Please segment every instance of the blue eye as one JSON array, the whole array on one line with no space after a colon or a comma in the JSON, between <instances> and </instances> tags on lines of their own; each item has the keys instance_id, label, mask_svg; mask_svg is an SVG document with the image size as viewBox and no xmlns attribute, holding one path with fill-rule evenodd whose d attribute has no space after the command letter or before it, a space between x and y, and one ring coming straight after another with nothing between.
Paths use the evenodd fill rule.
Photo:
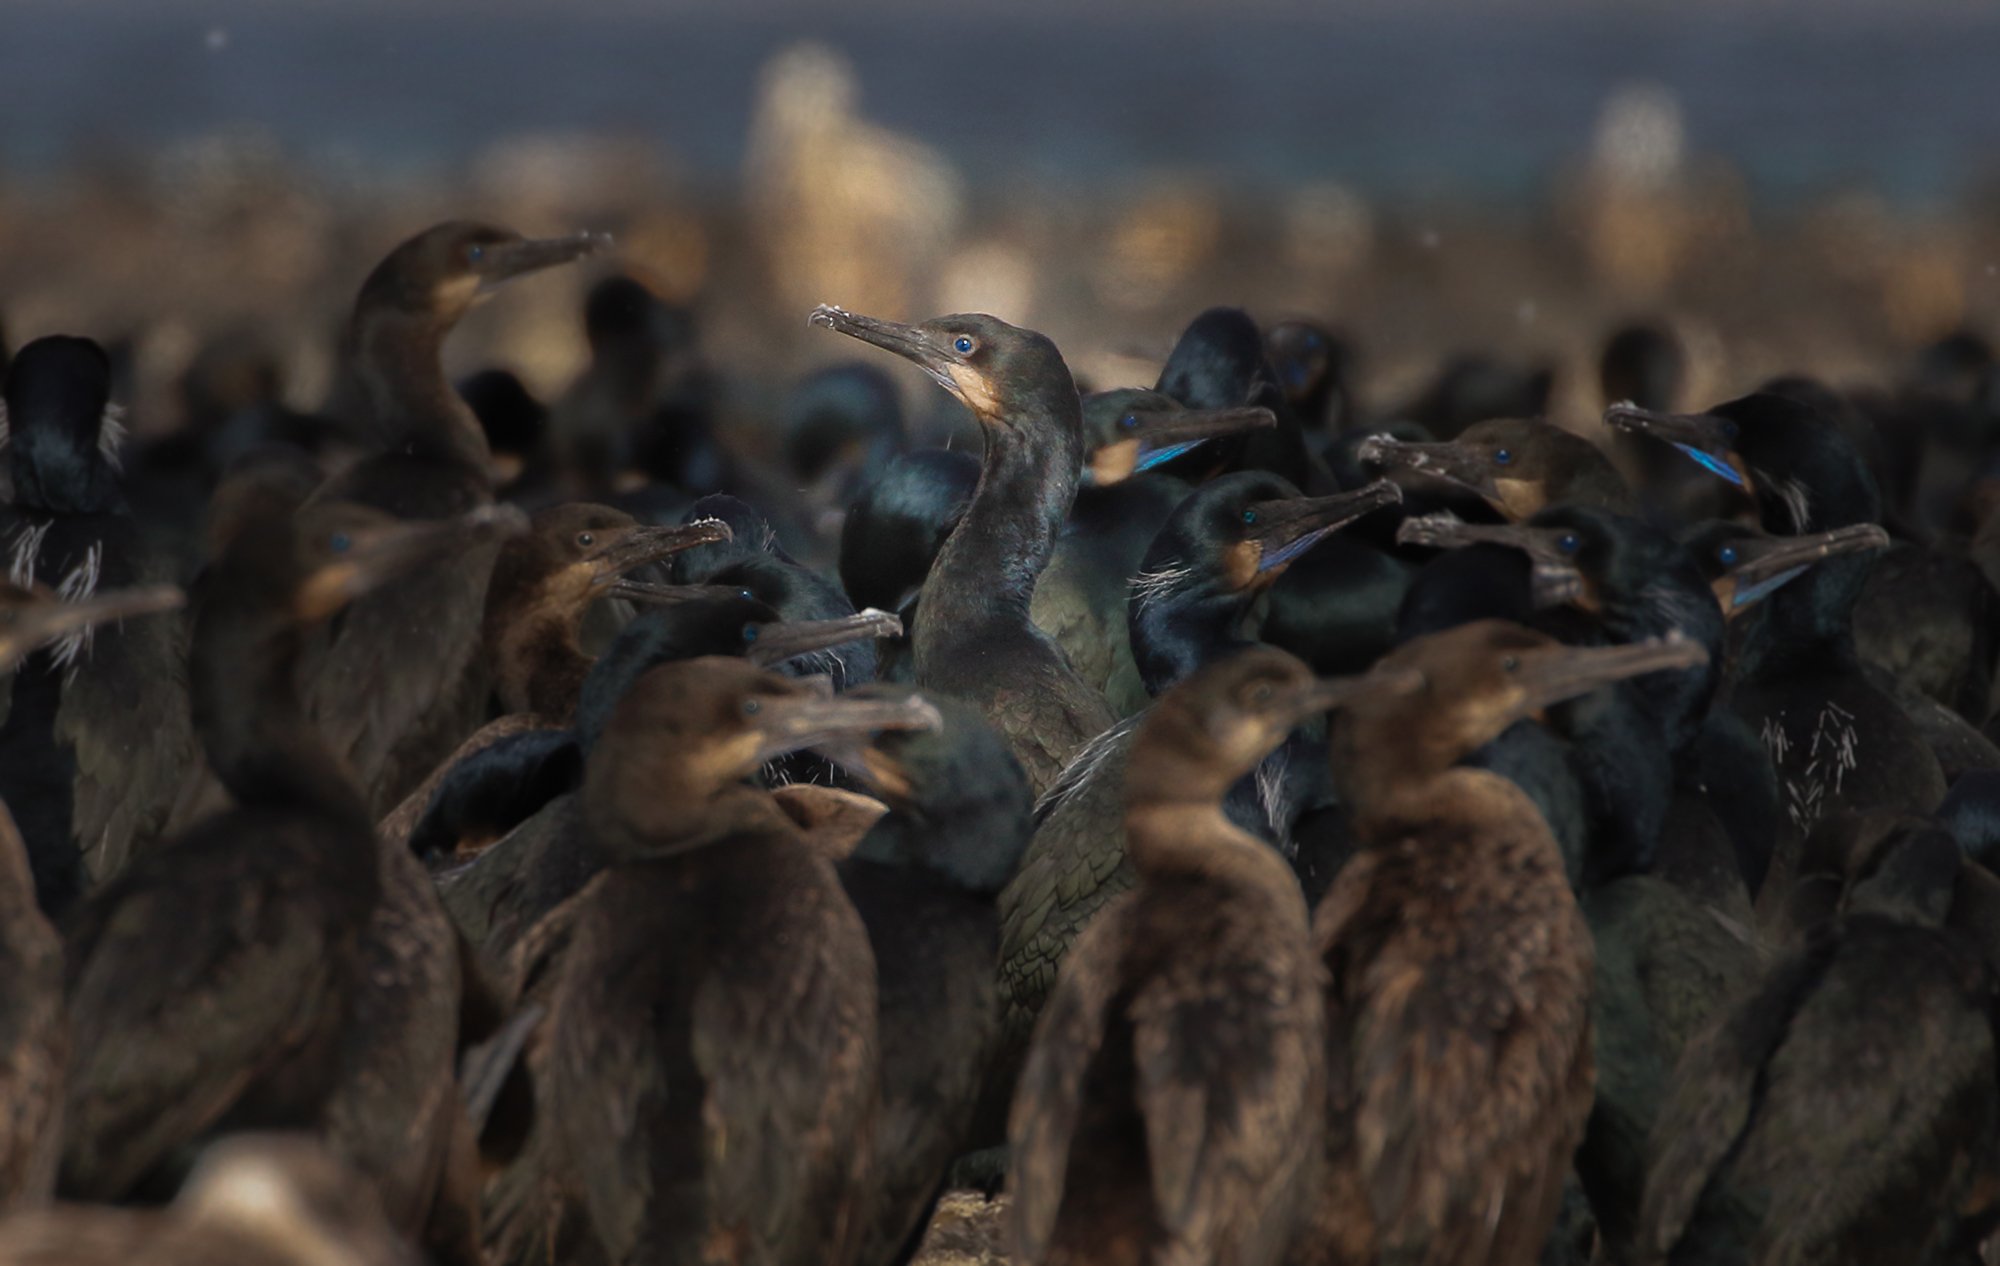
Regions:
<instances>
[{"instance_id":1,"label":"blue eye","mask_svg":"<svg viewBox=\"0 0 2000 1266\"><path fill-rule=\"evenodd\" d=\"M1499 465L1505 466L1511 463L1513 456L1510 450L1502 448L1494 451L1494 461Z\"/></svg>"},{"instance_id":2,"label":"blue eye","mask_svg":"<svg viewBox=\"0 0 2000 1266\"><path fill-rule=\"evenodd\" d=\"M1253 509L1246 509L1242 514L1242 521L1247 525L1255 525L1258 520L1257 512Z\"/></svg>"},{"instance_id":3,"label":"blue eye","mask_svg":"<svg viewBox=\"0 0 2000 1266\"><path fill-rule=\"evenodd\" d=\"M336 532L330 537L328 542L330 550L335 553L346 553L351 547L352 542L349 535L343 532Z\"/></svg>"},{"instance_id":4,"label":"blue eye","mask_svg":"<svg viewBox=\"0 0 2000 1266\"><path fill-rule=\"evenodd\" d=\"M761 705L759 701L753 698L745 701L742 706L742 713L747 716L757 714L761 709Z\"/></svg>"},{"instance_id":5,"label":"blue eye","mask_svg":"<svg viewBox=\"0 0 2000 1266\"><path fill-rule=\"evenodd\" d=\"M1717 557L1724 566L1734 566L1738 561L1739 555L1737 549L1730 545L1722 545L1717 552Z\"/></svg>"},{"instance_id":6,"label":"blue eye","mask_svg":"<svg viewBox=\"0 0 2000 1266\"><path fill-rule=\"evenodd\" d=\"M1726 418L1721 421L1720 430L1724 437L1731 440L1737 438L1739 431L1738 423Z\"/></svg>"},{"instance_id":7,"label":"blue eye","mask_svg":"<svg viewBox=\"0 0 2000 1266\"><path fill-rule=\"evenodd\" d=\"M469 260L474 263L480 262L483 258L484 252L484 246L477 244L473 244L468 247L466 252Z\"/></svg>"},{"instance_id":8,"label":"blue eye","mask_svg":"<svg viewBox=\"0 0 2000 1266\"><path fill-rule=\"evenodd\" d=\"M962 355L969 354L973 349L974 343L970 337L961 335L953 343L955 350Z\"/></svg>"},{"instance_id":9,"label":"blue eye","mask_svg":"<svg viewBox=\"0 0 2000 1266\"><path fill-rule=\"evenodd\" d=\"M1558 547L1564 554L1575 554L1580 548L1580 538L1573 533L1566 533L1558 539Z\"/></svg>"},{"instance_id":10,"label":"blue eye","mask_svg":"<svg viewBox=\"0 0 2000 1266\"><path fill-rule=\"evenodd\" d=\"M746 588L739 591L739 597L745 599L754 600L755 595Z\"/></svg>"},{"instance_id":11,"label":"blue eye","mask_svg":"<svg viewBox=\"0 0 2000 1266\"><path fill-rule=\"evenodd\" d=\"M1138 420L1135 414L1127 414L1120 421L1118 425L1123 429L1129 430L1134 429L1138 426Z\"/></svg>"},{"instance_id":12,"label":"blue eye","mask_svg":"<svg viewBox=\"0 0 2000 1266\"><path fill-rule=\"evenodd\" d=\"M759 628L753 624L746 624L742 630L742 638L746 645L757 641L759 634Z\"/></svg>"}]
</instances>

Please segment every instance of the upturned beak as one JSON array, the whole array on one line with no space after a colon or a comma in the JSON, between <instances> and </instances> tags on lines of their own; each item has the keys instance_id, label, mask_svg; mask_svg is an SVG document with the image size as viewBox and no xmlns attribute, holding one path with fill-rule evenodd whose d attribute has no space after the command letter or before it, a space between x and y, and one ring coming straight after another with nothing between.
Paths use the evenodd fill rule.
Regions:
<instances>
[{"instance_id":1,"label":"upturned beak","mask_svg":"<svg viewBox=\"0 0 2000 1266\"><path fill-rule=\"evenodd\" d=\"M644 526L630 529L594 549L587 558L592 570L591 588L601 591L615 590L625 573L700 545L730 542L733 538L727 523L716 519L703 519L685 525L663 526Z\"/></svg>"},{"instance_id":2,"label":"upturned beak","mask_svg":"<svg viewBox=\"0 0 2000 1266\"><path fill-rule=\"evenodd\" d=\"M1470 525L1450 514L1434 514L1404 521L1398 528L1397 543L1447 550L1483 543L1516 549L1528 555L1531 563L1531 596L1536 608L1547 608L1567 603L1590 608L1588 579L1559 545L1564 529L1517 524L1497 525Z\"/></svg>"},{"instance_id":3,"label":"upturned beak","mask_svg":"<svg viewBox=\"0 0 2000 1266\"><path fill-rule=\"evenodd\" d=\"M762 626L756 642L748 649L747 658L761 667L771 667L799 656L862 640L901 636L903 628L900 618L891 613L872 608L853 615L813 621L786 621Z\"/></svg>"},{"instance_id":4,"label":"upturned beak","mask_svg":"<svg viewBox=\"0 0 2000 1266\"><path fill-rule=\"evenodd\" d=\"M170 584L105 591L80 600L66 601L45 590L24 594L18 602L0 600L0 671L8 671L39 648L83 630L130 617L172 610L184 602L183 592Z\"/></svg>"},{"instance_id":5,"label":"upturned beak","mask_svg":"<svg viewBox=\"0 0 2000 1266\"><path fill-rule=\"evenodd\" d=\"M1748 537L1732 539L1729 543L1738 551L1739 563L1714 581L1712 586L1726 615L1736 615L1827 559L1888 548L1891 542L1887 532L1873 524L1858 524L1821 533L1792 537Z\"/></svg>"},{"instance_id":6,"label":"upturned beak","mask_svg":"<svg viewBox=\"0 0 2000 1266\"><path fill-rule=\"evenodd\" d=\"M1384 506L1400 503L1402 495L1398 486L1386 480L1377 480L1357 490L1319 498L1300 498L1257 503L1250 508L1257 514L1257 531L1250 537L1261 547L1256 570L1260 574L1274 573L1302 555L1331 532Z\"/></svg>"},{"instance_id":7,"label":"upturned beak","mask_svg":"<svg viewBox=\"0 0 2000 1266\"><path fill-rule=\"evenodd\" d=\"M296 606L303 619L324 619L359 597L437 558L524 533L528 527L527 515L511 504L480 507L456 518L444 520L408 520L355 532L347 550L309 576L299 590Z\"/></svg>"},{"instance_id":8,"label":"upturned beak","mask_svg":"<svg viewBox=\"0 0 2000 1266\"><path fill-rule=\"evenodd\" d=\"M489 291L515 278L571 262L610 248L613 240L609 234L585 232L562 237L522 240L485 245L477 267L482 292Z\"/></svg>"},{"instance_id":9,"label":"upturned beak","mask_svg":"<svg viewBox=\"0 0 2000 1266\"><path fill-rule=\"evenodd\" d=\"M761 762L789 752L841 742L888 731L930 731L943 726L939 710L920 696L890 699L825 695L815 690L802 690L796 693L763 700L754 726L761 740L757 758Z\"/></svg>"},{"instance_id":10,"label":"upturned beak","mask_svg":"<svg viewBox=\"0 0 2000 1266\"><path fill-rule=\"evenodd\" d=\"M1634 434L1647 435L1671 444L1699 465L1748 493L1755 491L1741 454L1736 452L1726 426L1727 420L1712 414L1680 414L1655 411L1625 402L1611 405L1604 414L1604 422L1610 428Z\"/></svg>"},{"instance_id":11,"label":"upturned beak","mask_svg":"<svg viewBox=\"0 0 2000 1266\"><path fill-rule=\"evenodd\" d=\"M1523 716L1586 694L1600 687L1653 672L1695 668L1707 663L1707 651L1699 644L1676 634L1666 638L1624 645L1599 647L1554 646L1516 652L1514 674L1526 693L1520 709Z\"/></svg>"}]
</instances>

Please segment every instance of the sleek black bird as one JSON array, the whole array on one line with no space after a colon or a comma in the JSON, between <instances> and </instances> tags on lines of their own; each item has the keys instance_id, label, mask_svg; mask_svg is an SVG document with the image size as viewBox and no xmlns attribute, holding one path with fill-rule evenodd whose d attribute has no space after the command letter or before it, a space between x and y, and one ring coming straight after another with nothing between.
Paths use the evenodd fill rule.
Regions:
<instances>
[{"instance_id":1,"label":"sleek black bird","mask_svg":"<svg viewBox=\"0 0 2000 1266\"><path fill-rule=\"evenodd\" d=\"M149 619L95 630L87 623L17 666L0 719L0 799L9 805L25 841L44 910L57 914L163 834L183 780L197 758L184 683L182 630L178 621ZM110 361L100 347L87 339L53 335L21 348L5 379L5 435L14 488L13 504L0 507L0 544L8 576L15 584L42 584L68 599L86 599L98 590L167 581L175 567L151 547L126 506L118 475L119 412L110 403Z\"/></svg>"},{"instance_id":2,"label":"sleek black bird","mask_svg":"<svg viewBox=\"0 0 2000 1266\"><path fill-rule=\"evenodd\" d=\"M26 849L5 804L0 802L0 977L8 982L0 994L0 1210L36 1205L52 1196L60 1152L62 1083L68 1059L68 1028L62 1007L62 948L59 936L38 907ZM93 625L166 610L179 604L182 594L171 586L101 591L90 597L67 602L46 591L31 591L0 581L0 671L10 671L41 646Z\"/></svg>"},{"instance_id":3,"label":"sleek black bird","mask_svg":"<svg viewBox=\"0 0 2000 1266\"><path fill-rule=\"evenodd\" d=\"M625 694L589 759L583 796L587 828L611 866L584 891L553 991L541 1096L560 1173L609 1261L725 1259L839 1265L853 1261L861 1238L879 1084L875 963L864 928L827 859L817 853L767 792L743 780L778 751L885 730L936 727L939 715L921 701L836 698L734 659L714 657L652 668Z\"/></svg>"},{"instance_id":4,"label":"sleek black bird","mask_svg":"<svg viewBox=\"0 0 2000 1266\"><path fill-rule=\"evenodd\" d=\"M488 369L457 382L456 390L478 421L488 444L495 494L526 505L551 494L549 472L536 468L545 462L548 410L513 373L502 369Z\"/></svg>"},{"instance_id":5,"label":"sleek black bird","mask_svg":"<svg viewBox=\"0 0 2000 1266\"><path fill-rule=\"evenodd\" d=\"M1362 691L1408 691L1420 684L1414 674L1325 681L1276 648L1253 648L1203 668L1168 692L1141 720L1124 788L1125 826L1138 886L1094 922L1073 947L1035 1033L1009 1121L1010 1257L1022 1263L1279 1262L1304 1204L1310 1201L1325 1121L1324 973L1311 944L1308 909L1284 860L1222 815L1222 797L1300 722Z\"/></svg>"},{"instance_id":6,"label":"sleek black bird","mask_svg":"<svg viewBox=\"0 0 2000 1266\"><path fill-rule=\"evenodd\" d=\"M884 733L857 754L854 772L890 809L837 865L842 884L867 930L877 967L881 1098L861 1263L901 1266L914 1255L953 1159L967 1149L972 1120L996 1051L1000 1020L994 972L999 936L995 898L1014 871L1031 833L1033 800L1024 775L1002 740L970 704L948 698L930 701L943 721L938 729ZM908 698L908 688L878 685L852 692L850 698L881 701Z\"/></svg>"},{"instance_id":7,"label":"sleek black bird","mask_svg":"<svg viewBox=\"0 0 2000 1266\"><path fill-rule=\"evenodd\" d=\"M441 344L467 310L508 280L583 257L607 244L596 234L534 241L492 226L454 221L433 227L398 246L369 274L356 299L347 331L349 366L340 409L363 420L378 448L321 488L316 499L354 501L407 519L450 518L492 501L491 451L477 420L444 375ZM495 549L437 561L355 604L308 663L307 710L355 773L373 811L386 813L482 720L489 682L479 655L481 618Z\"/></svg>"},{"instance_id":8,"label":"sleek black bird","mask_svg":"<svg viewBox=\"0 0 2000 1266\"><path fill-rule=\"evenodd\" d=\"M145 854L79 906L65 924L66 990L77 1050L67 1094L61 1189L98 1200L130 1197L180 1159L184 1147L220 1128L252 1124L324 1130L337 1151L356 1158L393 1203L410 1200L414 1219L397 1218L407 1232L422 1227L432 1195L401 1191L401 1175L375 1170L383 1135L408 1130L410 1119L372 1120L353 1110L387 1095L403 1070L365 1057L395 1037L362 1023L368 997L392 988L378 976L376 921L387 892L365 802L341 761L303 712L294 677L305 632L369 589L517 526L519 515L482 508L456 519L403 523L364 506L327 502L300 511L278 498L238 509L235 531L197 591L190 676L194 723L210 762L237 806Z\"/></svg>"},{"instance_id":9,"label":"sleek black bird","mask_svg":"<svg viewBox=\"0 0 2000 1266\"><path fill-rule=\"evenodd\" d=\"M914 634L915 678L921 688L973 701L1008 739L1038 793L1051 785L1070 755L1116 720L1102 696L1081 679L1058 647L1028 617L1034 590L1074 500L1086 448L1078 399L1068 368L1048 338L980 314L952 315L909 326L821 306L811 321L896 353L917 364L971 411L986 438L980 480L964 514L940 551L921 592L923 615Z\"/></svg>"},{"instance_id":10,"label":"sleek black bird","mask_svg":"<svg viewBox=\"0 0 2000 1266\"><path fill-rule=\"evenodd\" d=\"M914 628L917 594L939 551L968 505L980 475L980 458L963 450L921 449L897 457L849 507L842 524L837 568L844 588L857 608L875 608L899 613L907 635L877 644L877 674L879 679L908 683L915 677L907 630Z\"/></svg>"},{"instance_id":11,"label":"sleek black bird","mask_svg":"<svg viewBox=\"0 0 2000 1266\"><path fill-rule=\"evenodd\" d=\"M1698 664L1704 652L1687 641L1611 647L1567 647L1513 624L1483 621L1411 642L1374 669L1414 671L1422 682L1411 694L1364 694L1334 716L1333 773L1349 805L1358 848L1314 912L1313 932L1328 973L1327 1177L1304 1236L1318 1262L1535 1263L1556 1215L1571 1154L1582 1139L1591 1101L1591 942L1546 823L1511 782L1458 762L1522 716L1616 680Z\"/></svg>"},{"instance_id":12,"label":"sleek black bird","mask_svg":"<svg viewBox=\"0 0 2000 1266\"><path fill-rule=\"evenodd\" d=\"M1391 413L1397 418L1417 423L1441 439L1452 440L1474 424L1495 419L1538 417L1546 415L1554 387L1555 373L1547 366L1519 366L1506 364L1476 353L1454 355L1445 361L1433 379L1419 395Z\"/></svg>"},{"instance_id":13,"label":"sleek black bird","mask_svg":"<svg viewBox=\"0 0 2000 1266\"><path fill-rule=\"evenodd\" d=\"M1732 707L1762 739L1779 774L1785 811L1764 896L1782 902L1805 833L1820 814L1839 809L1926 813L1940 801L1946 787L1935 755L1903 709L1869 681L1855 649L1852 612L1873 560L1860 552L1823 561L1760 603L1736 653ZM1700 464L1753 495L1766 531L1793 536L1879 522L1880 506L1874 478L1851 443L1815 407L1792 398L1763 392L1727 402L1698 415L1668 415L1622 406L1606 411L1607 424L1672 442Z\"/></svg>"},{"instance_id":14,"label":"sleek black bird","mask_svg":"<svg viewBox=\"0 0 2000 1266\"><path fill-rule=\"evenodd\" d=\"M1208 469L1258 469L1273 473L1310 493L1334 491L1330 477L1309 453L1302 430L1266 357L1261 333L1249 315L1239 308L1215 307L1200 313L1181 334L1162 369L1154 390L1190 408L1206 410L1264 407L1273 413L1277 425L1219 444L1201 457ZM1175 462L1161 467L1169 473L1179 473Z\"/></svg>"},{"instance_id":15,"label":"sleek black bird","mask_svg":"<svg viewBox=\"0 0 2000 1266\"><path fill-rule=\"evenodd\" d=\"M1476 494L1498 513L1512 521L1524 520L1548 506L1562 504L1630 513L1636 508L1630 491L1609 458L1588 440L1538 418L1507 418L1477 422L1449 441L1438 443L1409 443L1377 435L1361 441L1356 453L1362 461L1387 470L1403 470L1435 478Z\"/></svg>"},{"instance_id":16,"label":"sleek black bird","mask_svg":"<svg viewBox=\"0 0 2000 1266\"><path fill-rule=\"evenodd\" d=\"M1277 322L1264 331L1265 355L1286 398L1301 426L1307 430L1336 434L1345 431L1362 410L1356 391L1357 352L1347 338L1314 320L1300 318Z\"/></svg>"},{"instance_id":17,"label":"sleek black bird","mask_svg":"<svg viewBox=\"0 0 2000 1266\"><path fill-rule=\"evenodd\" d=\"M878 479L907 446L907 435L897 383L877 364L856 362L826 366L795 383L785 402L781 424L783 457L794 487L802 488L809 505L843 507Z\"/></svg>"},{"instance_id":18,"label":"sleek black bird","mask_svg":"<svg viewBox=\"0 0 2000 1266\"><path fill-rule=\"evenodd\" d=\"M1129 600L1135 660L1150 695L1158 697L1202 667L1227 658L1251 644L1242 627L1250 604L1288 564L1326 534L1397 495L1386 481L1334 497L1307 499L1275 475L1245 470L1203 485L1176 509L1149 550ZM1133 770L1144 712L1111 727L1080 751L1037 805L1035 836L1016 876L1001 897L1000 985L1010 1044L1019 1052L1074 940L1106 904L1136 881L1124 835L1125 789ZM1281 856L1289 856L1289 820L1297 808L1286 803L1288 753L1282 748L1228 795L1226 806L1235 828L1277 845Z\"/></svg>"},{"instance_id":19,"label":"sleek black bird","mask_svg":"<svg viewBox=\"0 0 2000 1266\"><path fill-rule=\"evenodd\" d=\"M1872 873L1851 874L1841 913L1743 995L1683 1055L1661 1108L1633 1262L1904 1262L1976 1260L1980 1234L1961 1220L1982 1209L1989 1220L2000 1097L1992 1074L1996 1055L1993 977L1975 942L1946 925L1962 863L1951 836L1919 824L1875 852Z\"/></svg>"}]
</instances>

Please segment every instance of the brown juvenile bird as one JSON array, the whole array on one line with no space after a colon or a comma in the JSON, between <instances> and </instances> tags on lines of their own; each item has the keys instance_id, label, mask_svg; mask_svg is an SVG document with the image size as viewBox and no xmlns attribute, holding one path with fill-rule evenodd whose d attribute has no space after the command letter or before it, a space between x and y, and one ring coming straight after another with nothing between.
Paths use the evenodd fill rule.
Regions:
<instances>
[{"instance_id":1,"label":"brown juvenile bird","mask_svg":"<svg viewBox=\"0 0 2000 1266\"><path fill-rule=\"evenodd\" d=\"M244 1133L209 1146L172 1204L163 1211L72 1205L17 1215L0 1222L0 1260L12 1266L122 1266L141 1261L161 1266L421 1266L421 1257L392 1228L371 1185L306 1136Z\"/></svg>"},{"instance_id":2,"label":"brown juvenile bird","mask_svg":"<svg viewBox=\"0 0 2000 1266\"><path fill-rule=\"evenodd\" d=\"M916 683L922 688L973 701L1008 740L1039 796L1053 783L1070 756L1117 720L1102 694L1082 679L1061 649L1030 619L1030 604L1076 494L1087 448L1079 399L1066 363L1048 338L982 314L957 314L906 326L821 305L810 321L893 352L915 363L970 410L986 438L980 477L969 504L940 550L920 593L921 616L913 636Z\"/></svg>"},{"instance_id":3,"label":"brown juvenile bird","mask_svg":"<svg viewBox=\"0 0 2000 1266\"><path fill-rule=\"evenodd\" d=\"M532 517L528 532L503 546L488 586L482 636L485 658L493 671L495 691L505 714L469 736L381 822L379 831L389 845L405 845L436 790L457 765L508 736L535 729L568 727L594 659L580 644L582 624L593 603L606 597L630 597L648 601L670 600L686 590L626 581L629 572L694 546L730 540L729 526L713 519L682 526L645 526L617 509L585 503L568 503L539 511Z\"/></svg>"},{"instance_id":4,"label":"brown juvenile bird","mask_svg":"<svg viewBox=\"0 0 2000 1266\"><path fill-rule=\"evenodd\" d=\"M1009 1127L1012 1259L1025 1263L1276 1262L1303 1201L1310 1200L1324 1120L1323 974L1309 939L1309 917L1297 880L1281 854L1228 821L1221 810L1224 793L1304 720L1359 690L1413 688L1414 674L1322 682L1287 652L1258 646L1201 670L1164 696L1140 724L1125 782L1127 848L1139 882L1087 928L1072 948L1041 1018L1016 1094Z\"/></svg>"},{"instance_id":5,"label":"brown juvenile bird","mask_svg":"<svg viewBox=\"0 0 2000 1266\"><path fill-rule=\"evenodd\" d=\"M1590 1003L1592 946L1548 826L1521 790L1495 774L1456 763L1521 718L1612 681L1703 662L1700 646L1681 640L1599 648L1573 648L1503 621L1481 621L1413 641L1384 659L1376 670L1414 670L1424 683L1414 694L1363 694L1333 720L1334 776L1349 804L1357 849L1314 913L1313 931L1328 974L1327 1183L1295 1248L1294 1261L1507 1265L1537 1261L1559 1205L1564 1179L1592 1106Z\"/></svg>"},{"instance_id":6,"label":"brown juvenile bird","mask_svg":"<svg viewBox=\"0 0 2000 1266\"><path fill-rule=\"evenodd\" d=\"M1551 505L1562 504L1634 514L1636 502L1612 460L1587 439L1540 419L1510 418L1476 422L1449 442L1413 443L1375 435L1361 442L1357 455L1365 463L1428 475L1475 493L1509 521L1522 521Z\"/></svg>"},{"instance_id":7,"label":"brown juvenile bird","mask_svg":"<svg viewBox=\"0 0 2000 1266\"><path fill-rule=\"evenodd\" d=\"M374 1169L383 1135L409 1130L413 1121L354 1111L354 1105L406 1090L422 1098L438 1088L403 1078L408 1069L369 1057L377 1043L395 1041L363 1010L394 994L380 958L395 951L396 929L376 927L387 889L365 805L347 770L303 712L293 676L305 633L362 593L454 550L502 535L518 525L519 513L485 508L451 521L404 522L356 505L327 504L294 515L290 501L273 493L236 508L236 532L203 580L196 605L190 673L194 720L208 759L237 805L144 856L81 904L64 926L67 995L78 1052L69 1081L61 1186L79 1197L118 1200L168 1176L188 1145L237 1120L327 1130L337 1152L357 1158L393 1201L404 1194L402 1165L434 1163L429 1147L393 1157L397 1173ZM428 1211L429 1191L408 1192L415 1221Z\"/></svg>"},{"instance_id":8,"label":"brown juvenile bird","mask_svg":"<svg viewBox=\"0 0 2000 1266\"><path fill-rule=\"evenodd\" d=\"M609 864L577 898L569 942L557 968L535 1092L546 1112L551 1168L610 1262L706 1260L839 1265L852 1261L860 1239L878 1085L876 969L866 930L828 860L750 775L776 753L887 729L936 726L938 714L920 700L841 699L734 658L708 657L654 667L628 690L589 759L583 796L587 830Z\"/></svg>"}]
</instances>

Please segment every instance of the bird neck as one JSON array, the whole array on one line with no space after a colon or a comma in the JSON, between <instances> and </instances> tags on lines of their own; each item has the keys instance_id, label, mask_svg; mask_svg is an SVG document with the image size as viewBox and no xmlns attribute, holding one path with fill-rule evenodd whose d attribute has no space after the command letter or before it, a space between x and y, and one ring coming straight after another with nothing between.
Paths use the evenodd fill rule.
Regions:
<instances>
[{"instance_id":1,"label":"bird neck","mask_svg":"<svg viewBox=\"0 0 2000 1266\"><path fill-rule=\"evenodd\" d=\"M1249 644L1241 635L1242 620L1252 594L1218 591L1198 575L1172 567L1143 573L1133 584L1128 609L1129 636L1135 664L1147 694L1155 699L1205 665Z\"/></svg>"},{"instance_id":2,"label":"bird neck","mask_svg":"<svg viewBox=\"0 0 2000 1266\"><path fill-rule=\"evenodd\" d=\"M1282 854L1227 821L1219 800L1180 798L1128 802L1125 821L1127 855L1143 878L1194 878L1244 888L1261 888L1289 896L1303 920L1304 908L1297 879Z\"/></svg>"},{"instance_id":3,"label":"bird neck","mask_svg":"<svg viewBox=\"0 0 2000 1266\"><path fill-rule=\"evenodd\" d=\"M797 827L766 790L746 783L732 783L704 794L690 786L676 784L673 760L618 763L608 778L592 770L586 774L585 815L592 836L609 854L625 860L656 859L690 853L739 835L798 835Z\"/></svg>"},{"instance_id":4,"label":"bird neck","mask_svg":"<svg viewBox=\"0 0 2000 1266\"><path fill-rule=\"evenodd\" d=\"M1748 618L1756 621L1744 636L1734 668L1738 681L1814 670L1859 671L1859 659L1852 626L1852 610L1866 579L1870 559L1841 558L1822 562L1766 598Z\"/></svg>"},{"instance_id":5,"label":"bird neck","mask_svg":"<svg viewBox=\"0 0 2000 1266\"><path fill-rule=\"evenodd\" d=\"M579 640L580 611L537 610L526 616L503 620L487 643L497 651L496 691L505 710L511 713L534 713L566 725L573 716L584 682L595 662L582 650Z\"/></svg>"},{"instance_id":6,"label":"bird neck","mask_svg":"<svg viewBox=\"0 0 2000 1266\"><path fill-rule=\"evenodd\" d=\"M989 428L980 478L964 514L940 550L922 590L924 619L918 624L920 649L928 632L962 628L996 616L1025 624L1038 578L1048 562L1076 494L1083 445L1079 418L1073 405L1066 425L1021 428L1011 425Z\"/></svg>"},{"instance_id":7,"label":"bird neck","mask_svg":"<svg viewBox=\"0 0 2000 1266\"><path fill-rule=\"evenodd\" d=\"M378 311L357 314L353 329L353 367L370 417L386 449L455 462L484 471L492 454L478 420L447 380L442 363L442 344L451 327L427 316Z\"/></svg>"},{"instance_id":8,"label":"bird neck","mask_svg":"<svg viewBox=\"0 0 2000 1266\"><path fill-rule=\"evenodd\" d=\"M193 722L213 772L240 805L310 809L370 829L367 808L349 772L304 711L294 679L302 638L290 624L274 621L273 612L233 607L225 601L199 613L195 624L189 683Z\"/></svg>"}]
</instances>

